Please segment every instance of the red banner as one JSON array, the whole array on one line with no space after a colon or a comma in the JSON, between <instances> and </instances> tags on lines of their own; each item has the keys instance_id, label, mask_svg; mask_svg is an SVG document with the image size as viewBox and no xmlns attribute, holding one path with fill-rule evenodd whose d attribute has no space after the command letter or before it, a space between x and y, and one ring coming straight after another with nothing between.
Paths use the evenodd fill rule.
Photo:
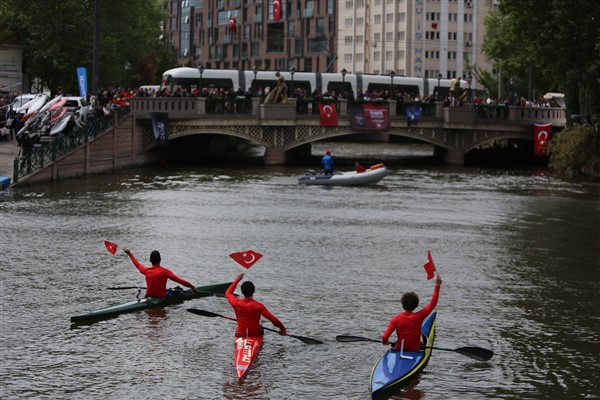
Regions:
<instances>
[{"instance_id":1,"label":"red banner","mask_svg":"<svg viewBox=\"0 0 600 400\"><path fill-rule=\"evenodd\" d=\"M281 0L273 0L273 20L276 22L280 20L281 18Z\"/></svg>"},{"instance_id":2,"label":"red banner","mask_svg":"<svg viewBox=\"0 0 600 400\"><path fill-rule=\"evenodd\" d=\"M538 124L535 124L534 129L534 157L543 157L548 155L547 144L551 138L552 124L546 124L542 125Z\"/></svg>"},{"instance_id":3,"label":"red banner","mask_svg":"<svg viewBox=\"0 0 600 400\"><path fill-rule=\"evenodd\" d=\"M366 103L362 104L353 104L349 106L349 116L352 129L363 130L385 130L390 128L390 122L388 108L387 104L379 104Z\"/></svg>"},{"instance_id":4,"label":"red banner","mask_svg":"<svg viewBox=\"0 0 600 400\"><path fill-rule=\"evenodd\" d=\"M337 109L336 104L332 103L325 103L319 102L320 126L338 126L338 120Z\"/></svg>"},{"instance_id":5,"label":"red banner","mask_svg":"<svg viewBox=\"0 0 600 400\"><path fill-rule=\"evenodd\" d=\"M251 266L262 258L262 254L256 252L252 250L245 250L247 251L236 252L229 255L232 258L243 267L247 269L251 267Z\"/></svg>"}]
</instances>

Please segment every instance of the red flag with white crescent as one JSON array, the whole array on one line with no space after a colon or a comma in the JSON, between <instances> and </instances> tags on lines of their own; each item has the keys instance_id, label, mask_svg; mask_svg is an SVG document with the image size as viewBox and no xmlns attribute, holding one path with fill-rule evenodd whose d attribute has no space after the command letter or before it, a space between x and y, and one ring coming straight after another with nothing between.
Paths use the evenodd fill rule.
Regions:
<instances>
[{"instance_id":1,"label":"red flag with white crescent","mask_svg":"<svg viewBox=\"0 0 600 400\"><path fill-rule=\"evenodd\" d=\"M336 104L330 103L326 103L320 102L319 105L320 122L320 126L338 126L338 120L337 109Z\"/></svg>"},{"instance_id":2,"label":"red flag with white crescent","mask_svg":"<svg viewBox=\"0 0 600 400\"><path fill-rule=\"evenodd\" d=\"M243 251L232 253L229 256L233 259L239 264L243 267L247 269L249 268L258 261L262 258L262 254L259 253L252 250Z\"/></svg>"},{"instance_id":3,"label":"red flag with white crescent","mask_svg":"<svg viewBox=\"0 0 600 400\"><path fill-rule=\"evenodd\" d=\"M427 279L429 280L433 278L436 270L435 267L434 263L432 259L430 251L428 249L427 262L424 264L424 268L427 274Z\"/></svg>"},{"instance_id":4,"label":"red flag with white crescent","mask_svg":"<svg viewBox=\"0 0 600 400\"><path fill-rule=\"evenodd\" d=\"M105 240L104 243L106 248L110 253L114 255L116 252L118 248L118 247L116 244Z\"/></svg>"},{"instance_id":5,"label":"red flag with white crescent","mask_svg":"<svg viewBox=\"0 0 600 400\"><path fill-rule=\"evenodd\" d=\"M233 34L237 33L236 32L236 25L237 21L235 17L230 17L229 20L229 27Z\"/></svg>"},{"instance_id":6,"label":"red flag with white crescent","mask_svg":"<svg viewBox=\"0 0 600 400\"><path fill-rule=\"evenodd\" d=\"M552 124L535 124L534 129L534 156L539 157L543 157L548 155L547 144L551 137Z\"/></svg>"},{"instance_id":7,"label":"red flag with white crescent","mask_svg":"<svg viewBox=\"0 0 600 400\"><path fill-rule=\"evenodd\" d=\"M280 20L281 18L281 0L273 0L273 20L276 22Z\"/></svg>"}]
</instances>

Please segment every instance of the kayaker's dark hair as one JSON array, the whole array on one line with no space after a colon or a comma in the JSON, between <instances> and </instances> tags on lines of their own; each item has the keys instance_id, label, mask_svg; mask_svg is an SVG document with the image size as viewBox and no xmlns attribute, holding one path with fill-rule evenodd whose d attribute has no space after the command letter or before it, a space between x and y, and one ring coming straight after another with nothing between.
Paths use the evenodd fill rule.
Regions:
<instances>
[{"instance_id":1,"label":"kayaker's dark hair","mask_svg":"<svg viewBox=\"0 0 600 400\"><path fill-rule=\"evenodd\" d=\"M250 281L246 281L242 283L241 288L242 294L246 297L250 297L254 294L255 290L255 288L254 284Z\"/></svg>"},{"instance_id":2,"label":"kayaker's dark hair","mask_svg":"<svg viewBox=\"0 0 600 400\"><path fill-rule=\"evenodd\" d=\"M150 262L153 264L151 265L156 265L160 264L161 260L161 257L159 251L155 250L153 252L152 250L150 257Z\"/></svg>"},{"instance_id":3,"label":"kayaker's dark hair","mask_svg":"<svg viewBox=\"0 0 600 400\"><path fill-rule=\"evenodd\" d=\"M408 292L402 295L401 302L403 307L406 311L410 311L412 312L415 308L416 309L419 303L419 298L417 294L413 292Z\"/></svg>"}]
</instances>

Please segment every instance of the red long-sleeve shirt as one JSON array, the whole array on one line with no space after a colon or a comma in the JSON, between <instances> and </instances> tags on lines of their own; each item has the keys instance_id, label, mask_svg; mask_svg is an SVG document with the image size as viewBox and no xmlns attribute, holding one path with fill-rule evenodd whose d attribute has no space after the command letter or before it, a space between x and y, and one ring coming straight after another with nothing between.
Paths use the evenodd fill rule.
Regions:
<instances>
[{"instance_id":1,"label":"red long-sleeve shirt","mask_svg":"<svg viewBox=\"0 0 600 400\"><path fill-rule=\"evenodd\" d=\"M145 275L147 288L146 293L146 297L155 297L162 298L166 297L166 285L168 278L180 284L190 288L194 288L194 285L176 275L171 271L158 265L154 265L151 267L145 267L135 258L132 252L129 252L129 256L133 263L140 272Z\"/></svg>"},{"instance_id":2,"label":"red long-sleeve shirt","mask_svg":"<svg viewBox=\"0 0 600 400\"><path fill-rule=\"evenodd\" d=\"M249 336L262 336L262 330L260 324L261 317L265 317L277 327L281 330L285 330L285 326L261 303L251 298L245 298L239 299L234 295L234 291L239 283L240 279L236 279L229 287L225 293L228 300L234 309L237 320L236 336L246 337Z\"/></svg>"},{"instance_id":3,"label":"red long-sleeve shirt","mask_svg":"<svg viewBox=\"0 0 600 400\"><path fill-rule=\"evenodd\" d=\"M402 340L404 340L404 350L415 352L420 350L420 343L422 323L427 316L432 312L437 304L439 296L440 286L436 283L432 297L428 305L416 313L405 311L393 317L390 322L385 332L382 337L383 344L387 344L391 335L395 329L398 339L394 348L400 349Z\"/></svg>"}]
</instances>

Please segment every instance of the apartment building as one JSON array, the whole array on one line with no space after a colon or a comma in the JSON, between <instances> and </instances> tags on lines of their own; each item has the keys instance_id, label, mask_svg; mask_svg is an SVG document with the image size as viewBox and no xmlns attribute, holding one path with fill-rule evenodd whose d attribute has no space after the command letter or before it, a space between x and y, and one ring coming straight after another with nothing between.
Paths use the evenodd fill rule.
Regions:
<instances>
[{"instance_id":1,"label":"apartment building","mask_svg":"<svg viewBox=\"0 0 600 400\"><path fill-rule=\"evenodd\" d=\"M178 65L195 67L202 65L206 68L239 69L251 69L255 67L262 69L288 70L293 67L298 71L317 72L335 71L335 54L334 43L337 0L167 0L168 19L165 24L165 32L167 39L178 54Z\"/></svg>"},{"instance_id":2,"label":"apartment building","mask_svg":"<svg viewBox=\"0 0 600 400\"><path fill-rule=\"evenodd\" d=\"M498 6L498 0L246 0L167 0L168 19L165 25L165 33L169 42L178 53L178 66L233 69L269 69L288 70L294 67L297 71L318 72L336 72L345 69L350 72L389 74L391 70L397 75L420 77L467 78L474 65L492 72L493 63L484 56L481 49L484 32L484 18L491 9Z\"/></svg>"},{"instance_id":3,"label":"apartment building","mask_svg":"<svg viewBox=\"0 0 600 400\"><path fill-rule=\"evenodd\" d=\"M469 73L474 65L492 72L493 63L486 59L481 49L484 33L484 18L491 9L498 6L499 0L340 0L338 12L338 30L335 44L339 58L337 65L339 69L344 68L349 71L379 74L388 74L392 71L397 75L437 78L439 73L444 78L462 77L468 79Z\"/></svg>"}]
</instances>

